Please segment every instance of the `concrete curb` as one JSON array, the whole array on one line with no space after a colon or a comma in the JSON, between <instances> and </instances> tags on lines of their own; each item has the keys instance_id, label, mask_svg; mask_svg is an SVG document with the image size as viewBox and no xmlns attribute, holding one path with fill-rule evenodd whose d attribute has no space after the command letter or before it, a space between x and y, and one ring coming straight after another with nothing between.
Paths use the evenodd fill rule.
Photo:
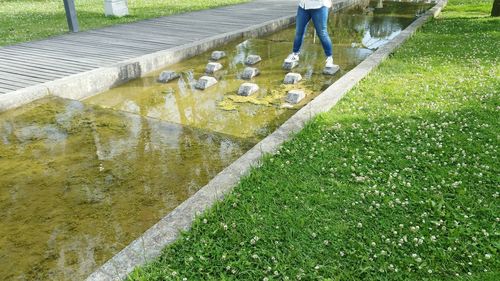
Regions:
<instances>
[{"instance_id":1,"label":"concrete curb","mask_svg":"<svg viewBox=\"0 0 500 281\"><path fill-rule=\"evenodd\" d=\"M312 101L300 110L274 132L260 142L221 172L206 185L176 208L170 213L149 229L140 237L135 240L88 277L86 281L109 280L121 280L137 266L142 265L158 256L164 247L176 240L181 231L188 230L197 215L201 214L215 203L220 200L237 185L241 178L249 172L252 168L260 165L260 159L266 154L276 152L282 144L303 128L305 124L317 115L329 110L352 88L384 60L405 41L409 38L429 19L438 15L446 4L448 0L440 0L437 4L410 25L394 39L376 51L360 64L342 77ZM340 8L348 6L344 3ZM348 2L352 4L358 0Z\"/></svg>"}]
</instances>

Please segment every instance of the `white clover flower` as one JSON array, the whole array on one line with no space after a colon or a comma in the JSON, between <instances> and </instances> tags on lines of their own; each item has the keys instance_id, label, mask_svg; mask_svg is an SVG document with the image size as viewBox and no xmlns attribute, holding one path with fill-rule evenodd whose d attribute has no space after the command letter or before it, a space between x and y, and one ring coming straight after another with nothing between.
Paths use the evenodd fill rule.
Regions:
<instances>
[{"instance_id":1,"label":"white clover flower","mask_svg":"<svg viewBox=\"0 0 500 281\"><path fill-rule=\"evenodd\" d=\"M491 254L485 254L485 257L486 259L490 259L491 258Z\"/></svg>"}]
</instances>

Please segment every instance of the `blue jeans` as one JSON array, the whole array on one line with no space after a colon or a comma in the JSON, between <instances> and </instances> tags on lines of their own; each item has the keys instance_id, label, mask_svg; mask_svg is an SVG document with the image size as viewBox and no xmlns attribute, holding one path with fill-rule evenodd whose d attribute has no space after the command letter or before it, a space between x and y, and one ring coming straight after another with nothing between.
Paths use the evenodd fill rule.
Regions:
<instances>
[{"instance_id":1,"label":"blue jeans","mask_svg":"<svg viewBox=\"0 0 500 281\"><path fill-rule=\"evenodd\" d=\"M320 40L324 50L326 56L332 56L333 51L332 48L332 43L328 33L327 26L329 11L328 7L324 7L317 9L311 9L305 10L299 6L298 8L296 20L296 33L293 48L293 52L297 53L300 51L305 35L305 31L310 20L312 19L314 25L318 36Z\"/></svg>"}]
</instances>

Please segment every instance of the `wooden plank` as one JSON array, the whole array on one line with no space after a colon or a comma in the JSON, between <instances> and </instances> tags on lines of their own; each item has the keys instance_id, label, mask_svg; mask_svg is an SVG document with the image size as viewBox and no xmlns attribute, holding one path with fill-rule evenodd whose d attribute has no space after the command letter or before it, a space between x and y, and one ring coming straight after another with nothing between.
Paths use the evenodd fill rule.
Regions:
<instances>
[{"instance_id":1,"label":"wooden plank","mask_svg":"<svg viewBox=\"0 0 500 281\"><path fill-rule=\"evenodd\" d=\"M26 81L36 83L42 83L46 82L46 80L41 78L32 77L25 75L21 75L9 73L1 71L0 72L0 79L4 79L14 81Z\"/></svg>"},{"instance_id":2,"label":"wooden plank","mask_svg":"<svg viewBox=\"0 0 500 281\"><path fill-rule=\"evenodd\" d=\"M37 50L23 47L18 49L14 52L5 52L0 49L0 54L3 54L7 58L24 58L24 57L28 58L32 61L36 62L37 61L54 63L55 64L61 63L66 64L70 64L75 66L86 67L95 67L96 65L95 63L91 63L79 61L72 58L65 58L56 55L59 53L53 51L47 50L35 52Z\"/></svg>"},{"instance_id":3,"label":"wooden plank","mask_svg":"<svg viewBox=\"0 0 500 281\"><path fill-rule=\"evenodd\" d=\"M176 44L181 40L185 40L187 36L178 36L172 35L166 32L157 32L153 33L144 31L141 32L139 31L115 30L107 29L109 30L99 30L89 32L95 34L99 34L103 36L109 36L121 38L125 38L133 36L135 39L140 40L146 42L162 43L171 44Z\"/></svg>"},{"instance_id":4,"label":"wooden plank","mask_svg":"<svg viewBox=\"0 0 500 281\"><path fill-rule=\"evenodd\" d=\"M1 61L3 65L21 65L26 67L50 69L54 71L61 72L66 72L75 70L78 71L85 71L98 67L96 66L81 66L77 64L69 64L68 62L54 61L50 58L42 58L38 56L31 54L26 54L22 56L17 55L15 56L4 57L6 58L0 57L0 61Z\"/></svg>"},{"instance_id":5,"label":"wooden plank","mask_svg":"<svg viewBox=\"0 0 500 281\"><path fill-rule=\"evenodd\" d=\"M67 50L69 46L72 49L76 48L80 52L84 52L88 53L90 51L94 52L98 52L98 54L108 54L110 55L115 54L118 49L117 46L100 44L89 40L83 41L76 41L72 38L62 38L53 40L49 43L45 43L37 45L33 45L32 47L46 46L50 46L54 47L55 46L58 50L65 46ZM129 54L134 55L135 51L127 50L122 50L122 54ZM95 40L95 38L92 39Z\"/></svg>"},{"instance_id":6,"label":"wooden plank","mask_svg":"<svg viewBox=\"0 0 500 281\"><path fill-rule=\"evenodd\" d=\"M100 42L95 39L90 40L86 39L79 41L72 38L67 38L63 39L57 39L52 42L66 47L77 48L81 51L85 50L94 51L99 51L98 55L99 54L109 55L114 54L119 51L119 53L123 55L132 56L137 55L137 50L132 50L122 45L104 44ZM58 48L54 50L59 50Z\"/></svg>"},{"instance_id":7,"label":"wooden plank","mask_svg":"<svg viewBox=\"0 0 500 281\"><path fill-rule=\"evenodd\" d=\"M87 45L93 45L97 47L112 48L110 47L120 48L120 50L131 50L143 52L148 52L161 48L167 48L173 45L166 45L163 43L152 43L145 45L144 42L133 40L125 40L117 38L111 38L93 35L89 34L86 34L79 37L70 37L64 38L64 41L76 42ZM60 40L59 38L54 40Z\"/></svg>"},{"instance_id":8,"label":"wooden plank","mask_svg":"<svg viewBox=\"0 0 500 281\"><path fill-rule=\"evenodd\" d=\"M6 93L14 91L19 89L19 87L15 87L13 86L0 84L0 90L4 91L4 93Z\"/></svg>"},{"instance_id":9,"label":"wooden plank","mask_svg":"<svg viewBox=\"0 0 500 281\"><path fill-rule=\"evenodd\" d=\"M43 50L42 54L48 53L46 54L52 53L60 55L61 57L64 56L75 57L75 55L89 55L91 56L87 59L91 59L93 56L106 58L106 54L101 54L97 51L101 51L105 52L105 50L93 47L94 48L84 48L81 44L69 43L67 45L61 42L49 42L38 42L28 45L18 47L27 50L31 51L38 50ZM109 51L109 55L113 54Z\"/></svg>"},{"instance_id":10,"label":"wooden plank","mask_svg":"<svg viewBox=\"0 0 500 281\"><path fill-rule=\"evenodd\" d=\"M2 70L6 70L8 69L13 70L26 71L30 71L36 73L35 77L43 77L45 73L46 74L49 75L49 74L58 76L61 75L69 75L80 72L78 70L74 70L51 68L44 66L30 65L29 62L17 63L6 63L2 62ZM20 72L21 74L24 72Z\"/></svg>"},{"instance_id":11,"label":"wooden plank","mask_svg":"<svg viewBox=\"0 0 500 281\"><path fill-rule=\"evenodd\" d=\"M103 61L112 63L118 60L122 60L128 58L127 56L118 54L112 54L112 52L107 52L94 48L94 50L90 49L76 48L70 48L61 44L49 43L45 43L44 45L40 45L29 47L30 51L34 52L38 50L37 54L43 55L44 54L52 54L51 58L56 59L70 60L77 62L82 62L96 64L102 63Z\"/></svg>"},{"instance_id":12,"label":"wooden plank","mask_svg":"<svg viewBox=\"0 0 500 281\"><path fill-rule=\"evenodd\" d=\"M170 32L172 31L179 32L179 31L183 32L187 32L189 35L197 33L198 34L205 34L208 32L213 31L214 28L235 29L235 27L238 29L249 26L251 23L236 24L238 23L223 23L218 25L207 23L203 29L197 29L197 32L193 32L189 27L184 24L186 23L171 21L164 21L162 22L150 23L142 25L145 27L151 26L154 28L159 28L167 30ZM221 33L220 31L216 31L217 35Z\"/></svg>"},{"instance_id":13,"label":"wooden plank","mask_svg":"<svg viewBox=\"0 0 500 281\"><path fill-rule=\"evenodd\" d=\"M16 63L12 62L5 62L1 61L2 65L2 70L8 70L6 69L21 71L26 71L19 74L27 73L25 72L28 71L36 73L35 77L44 78L45 74L48 75L57 75L55 76L64 75L69 75L80 72L77 70L64 70L42 66L30 65L30 63L26 61L21 63L19 62Z\"/></svg>"},{"instance_id":14,"label":"wooden plank","mask_svg":"<svg viewBox=\"0 0 500 281\"><path fill-rule=\"evenodd\" d=\"M84 67L97 67L103 62L115 62L113 61L105 59L99 60L96 57L92 60L85 60L85 58L77 55L77 54L73 57L66 55L65 57L61 52L54 51L49 48L41 49L31 49L18 49L18 52L16 54L10 53L5 54L11 57L29 57L33 59L42 63L48 61L54 64L60 64L65 65L67 64ZM19 54L22 53L22 55Z\"/></svg>"},{"instance_id":15,"label":"wooden plank","mask_svg":"<svg viewBox=\"0 0 500 281\"><path fill-rule=\"evenodd\" d=\"M50 73L38 71L35 69L23 69L7 67L2 67L2 71L6 72L20 75L29 74L30 76L37 77L45 79L45 78L49 79L48 82L51 79L58 79L72 74L65 74L61 73L61 74Z\"/></svg>"},{"instance_id":16,"label":"wooden plank","mask_svg":"<svg viewBox=\"0 0 500 281\"><path fill-rule=\"evenodd\" d=\"M115 37L110 37L109 34L91 33L89 31L88 35L93 37L100 38L102 39L100 40L114 40L115 44L131 44L135 46L140 46L148 48L150 48L153 46L160 46L161 48L177 46L178 44L182 42L182 38L179 38L179 41L175 42L166 43L162 42L144 41L138 38L133 37L127 38L119 37L113 36Z\"/></svg>"},{"instance_id":17,"label":"wooden plank","mask_svg":"<svg viewBox=\"0 0 500 281\"><path fill-rule=\"evenodd\" d=\"M207 33L200 29L193 30L193 28L188 26L184 23L173 23L165 22L167 23L157 22L150 22L146 24L141 22L141 26L144 29L150 29L150 32L162 36L166 36L173 37L181 39L184 39L192 35L201 35ZM184 35L174 36L172 34L173 32ZM174 27L175 29L171 28Z\"/></svg>"},{"instance_id":18,"label":"wooden plank","mask_svg":"<svg viewBox=\"0 0 500 281\"><path fill-rule=\"evenodd\" d=\"M14 81L6 79L2 77L0 79L0 84L2 85L6 85L21 88L27 87L31 85L33 84L31 84L26 82L18 81Z\"/></svg>"}]
</instances>

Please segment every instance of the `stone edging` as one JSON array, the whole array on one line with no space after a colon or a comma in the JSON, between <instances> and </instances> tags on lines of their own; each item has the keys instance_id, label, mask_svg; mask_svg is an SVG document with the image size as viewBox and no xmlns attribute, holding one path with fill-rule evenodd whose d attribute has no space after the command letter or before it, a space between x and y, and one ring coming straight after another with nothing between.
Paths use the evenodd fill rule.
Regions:
<instances>
[{"instance_id":1,"label":"stone edging","mask_svg":"<svg viewBox=\"0 0 500 281\"><path fill-rule=\"evenodd\" d=\"M181 231L189 229L195 217L209 208L216 202L220 200L237 185L241 178L247 174L252 168L260 166L260 159L266 154L276 152L282 144L303 128L306 123L317 115L328 111L352 88L384 60L405 41L409 38L429 19L438 16L448 0L438 0L438 3L410 25L396 37L388 43L377 50L361 63L342 77L295 114L275 131L256 145L242 156L221 172L206 185L158 222L88 277L86 281L109 280L121 280L137 266L142 265L158 256L163 248L176 240Z\"/></svg>"}]
</instances>

